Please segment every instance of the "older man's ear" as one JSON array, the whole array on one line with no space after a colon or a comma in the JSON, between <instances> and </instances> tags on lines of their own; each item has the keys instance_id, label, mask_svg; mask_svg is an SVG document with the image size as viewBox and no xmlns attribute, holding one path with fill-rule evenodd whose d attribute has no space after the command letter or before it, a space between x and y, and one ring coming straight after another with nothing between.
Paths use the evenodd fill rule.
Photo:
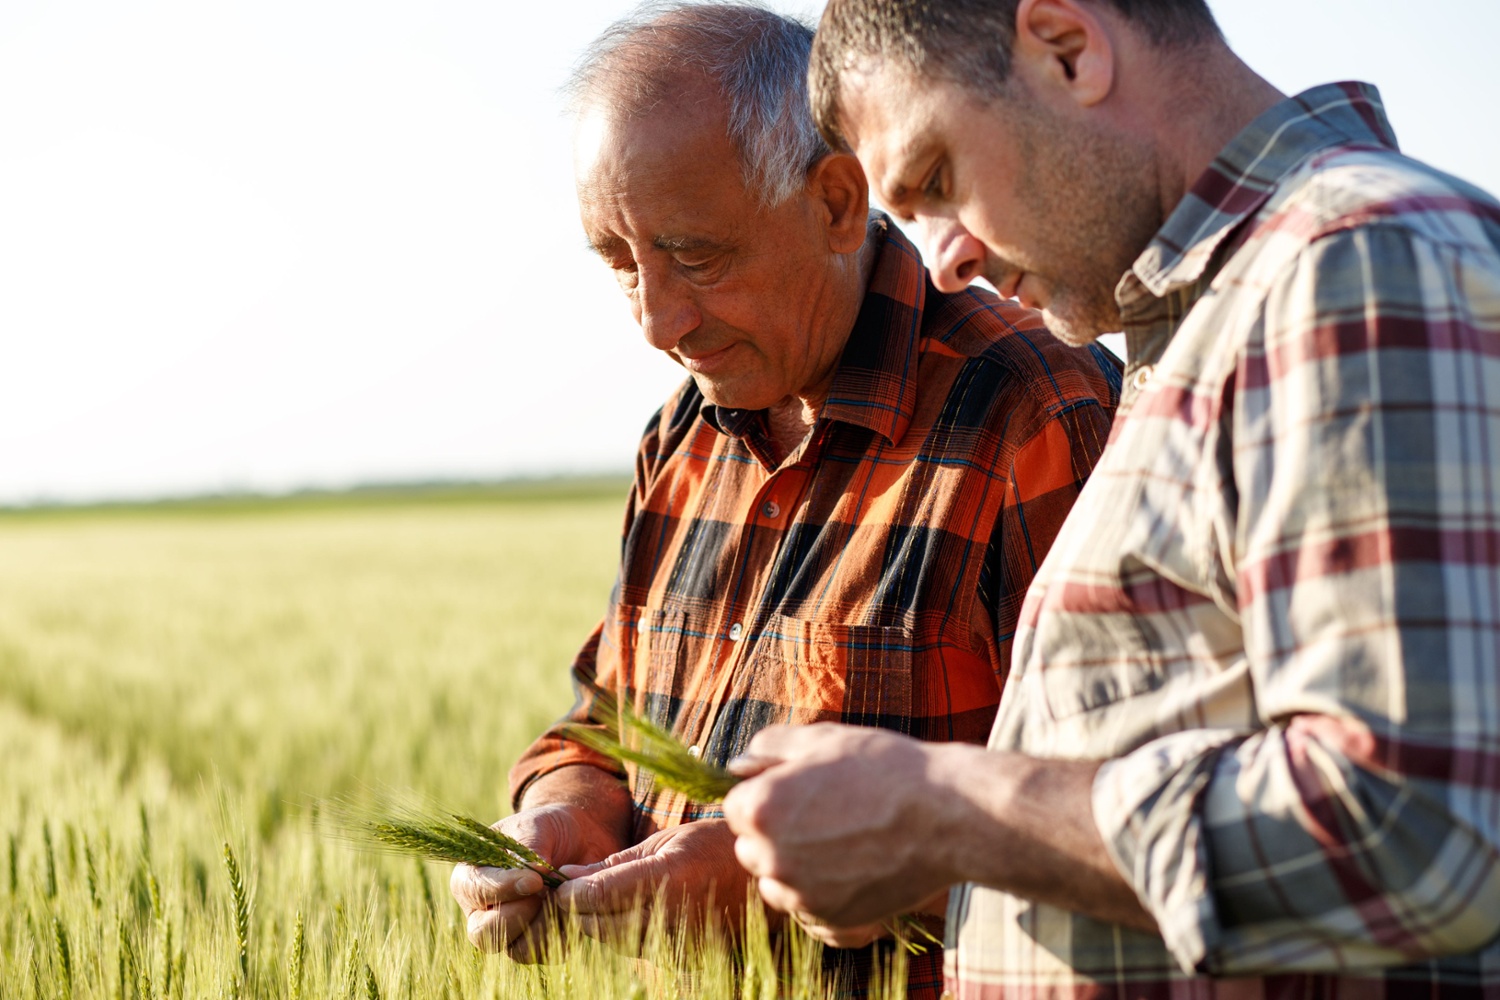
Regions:
<instances>
[{"instance_id":1,"label":"older man's ear","mask_svg":"<svg viewBox=\"0 0 1500 1000\"><path fill-rule=\"evenodd\" d=\"M868 186L862 167L852 154L835 152L825 156L810 168L808 176L808 193L823 211L827 223L830 249L835 253L846 254L857 252L866 240L869 207Z\"/></svg>"}]
</instances>

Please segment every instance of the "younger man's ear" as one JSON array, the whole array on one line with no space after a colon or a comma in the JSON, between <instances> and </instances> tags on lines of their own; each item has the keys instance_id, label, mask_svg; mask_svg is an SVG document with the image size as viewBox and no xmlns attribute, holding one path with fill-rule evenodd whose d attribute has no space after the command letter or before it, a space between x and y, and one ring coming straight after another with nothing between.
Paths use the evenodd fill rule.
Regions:
<instances>
[{"instance_id":1,"label":"younger man's ear","mask_svg":"<svg viewBox=\"0 0 1500 1000\"><path fill-rule=\"evenodd\" d=\"M1054 92L1062 91L1073 104L1089 107L1103 100L1113 88L1114 46L1106 20L1100 17L1096 8L1078 0L1022 0L1018 7L1013 57L1018 69Z\"/></svg>"},{"instance_id":2,"label":"younger man's ear","mask_svg":"<svg viewBox=\"0 0 1500 1000\"><path fill-rule=\"evenodd\" d=\"M834 253L848 254L859 250L866 238L869 206L868 187L865 175L856 157L849 153L835 152L826 155L810 168L807 182L809 192L823 211L827 222L830 248Z\"/></svg>"}]
</instances>

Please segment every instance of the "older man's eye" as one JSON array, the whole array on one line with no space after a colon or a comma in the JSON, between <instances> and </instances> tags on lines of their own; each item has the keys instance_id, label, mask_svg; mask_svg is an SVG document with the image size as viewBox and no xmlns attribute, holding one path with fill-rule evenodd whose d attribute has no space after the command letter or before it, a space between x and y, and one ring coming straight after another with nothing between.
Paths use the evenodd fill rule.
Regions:
<instances>
[{"instance_id":1,"label":"older man's eye","mask_svg":"<svg viewBox=\"0 0 1500 1000\"><path fill-rule=\"evenodd\" d=\"M940 166L932 172L922 190L923 197L930 201L942 200L944 193L943 188L944 172Z\"/></svg>"},{"instance_id":2,"label":"older man's eye","mask_svg":"<svg viewBox=\"0 0 1500 1000\"><path fill-rule=\"evenodd\" d=\"M610 262L611 270L621 288L627 291L632 291L638 282L637 267L633 261L626 262Z\"/></svg>"},{"instance_id":3,"label":"older man's eye","mask_svg":"<svg viewBox=\"0 0 1500 1000\"><path fill-rule=\"evenodd\" d=\"M679 267L690 276L699 277L710 276L718 270L723 261L722 256L717 255L704 258L678 258L677 262Z\"/></svg>"}]
</instances>

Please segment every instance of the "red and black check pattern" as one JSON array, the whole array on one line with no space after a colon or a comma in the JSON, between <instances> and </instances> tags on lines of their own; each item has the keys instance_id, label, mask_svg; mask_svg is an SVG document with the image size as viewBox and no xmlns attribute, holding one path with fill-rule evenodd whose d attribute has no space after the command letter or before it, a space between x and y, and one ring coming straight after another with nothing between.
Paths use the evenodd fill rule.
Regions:
<instances>
[{"instance_id":1,"label":"red and black check pattern","mask_svg":"<svg viewBox=\"0 0 1500 1000\"><path fill-rule=\"evenodd\" d=\"M606 615L573 664L574 675L617 691L716 763L737 756L757 731L770 724L827 721L883 727L927 740L985 742L1007 674L1011 643L1025 590L1105 444L1120 385L1118 362L1101 349L1068 349L1049 335L1035 314L978 289L951 296L934 290L912 244L881 222L872 237L883 241L864 303L817 422L803 447L774 469L761 413L715 408L687 381L650 422L642 441L625 523L620 574ZM690 804L634 772L626 774L637 805L636 837L717 812ZM614 768L552 729L535 742L510 774L516 802L534 778L570 763ZM939 955L914 962L914 996L941 989ZM566 719L586 718L583 694Z\"/></svg>"}]
</instances>

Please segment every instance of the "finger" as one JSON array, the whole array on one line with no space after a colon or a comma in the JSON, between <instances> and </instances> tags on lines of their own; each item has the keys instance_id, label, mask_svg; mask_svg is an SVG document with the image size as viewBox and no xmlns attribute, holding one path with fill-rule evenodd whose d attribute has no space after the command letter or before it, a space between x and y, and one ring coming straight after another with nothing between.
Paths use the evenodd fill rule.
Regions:
<instances>
[{"instance_id":1,"label":"finger","mask_svg":"<svg viewBox=\"0 0 1500 1000\"><path fill-rule=\"evenodd\" d=\"M558 906L579 915L617 913L633 909L649 898L658 879L664 876L661 863L656 856L612 864L607 861L597 871L565 882L554 891L554 898Z\"/></svg>"},{"instance_id":2,"label":"finger","mask_svg":"<svg viewBox=\"0 0 1500 1000\"><path fill-rule=\"evenodd\" d=\"M789 886L770 877L760 877L757 884L761 897L766 904L777 910L789 913L808 912L802 896Z\"/></svg>"},{"instance_id":3,"label":"finger","mask_svg":"<svg viewBox=\"0 0 1500 1000\"><path fill-rule=\"evenodd\" d=\"M469 865L456 865L450 879L450 890L465 912L491 909L535 895L543 890L544 884L539 874L528 869L506 870L490 867L477 867Z\"/></svg>"},{"instance_id":4,"label":"finger","mask_svg":"<svg viewBox=\"0 0 1500 1000\"><path fill-rule=\"evenodd\" d=\"M747 754L732 758L725 766L727 770L736 777L743 779L754 777L782 762L779 758Z\"/></svg>"},{"instance_id":5,"label":"finger","mask_svg":"<svg viewBox=\"0 0 1500 1000\"><path fill-rule=\"evenodd\" d=\"M554 934L549 936L547 920L539 907L539 912L514 938L507 949L507 957L520 964L535 964L558 960L562 946L561 938Z\"/></svg>"},{"instance_id":6,"label":"finger","mask_svg":"<svg viewBox=\"0 0 1500 1000\"><path fill-rule=\"evenodd\" d=\"M880 925L870 925L852 928L838 928L819 922L805 923L802 915L796 915L797 922L808 934L829 947L846 949L863 947L882 937L886 933Z\"/></svg>"},{"instance_id":7,"label":"finger","mask_svg":"<svg viewBox=\"0 0 1500 1000\"><path fill-rule=\"evenodd\" d=\"M775 874L774 849L770 841L763 837L754 834L737 836L734 846L735 857L742 868L753 876L765 877Z\"/></svg>"},{"instance_id":8,"label":"finger","mask_svg":"<svg viewBox=\"0 0 1500 1000\"><path fill-rule=\"evenodd\" d=\"M659 848L653 837L626 848L598 862L584 865L563 865L557 871L566 879L575 879L590 876L614 867L635 862L650 856Z\"/></svg>"},{"instance_id":9,"label":"finger","mask_svg":"<svg viewBox=\"0 0 1500 1000\"><path fill-rule=\"evenodd\" d=\"M741 841L747 836L759 837L763 831L761 827L763 815L768 798L777 779L775 769L771 768L757 776L741 782L731 789L725 797L721 805L728 827Z\"/></svg>"},{"instance_id":10,"label":"finger","mask_svg":"<svg viewBox=\"0 0 1500 1000\"><path fill-rule=\"evenodd\" d=\"M773 762L782 762L795 755L803 737L811 727L803 726L775 725L761 730L752 738L743 757L763 759Z\"/></svg>"},{"instance_id":11,"label":"finger","mask_svg":"<svg viewBox=\"0 0 1500 1000\"><path fill-rule=\"evenodd\" d=\"M538 900L530 905L518 904L496 909L476 910L469 914L467 920L467 935L471 943L479 950L492 953L506 949L511 942L526 929L541 908Z\"/></svg>"}]
</instances>

